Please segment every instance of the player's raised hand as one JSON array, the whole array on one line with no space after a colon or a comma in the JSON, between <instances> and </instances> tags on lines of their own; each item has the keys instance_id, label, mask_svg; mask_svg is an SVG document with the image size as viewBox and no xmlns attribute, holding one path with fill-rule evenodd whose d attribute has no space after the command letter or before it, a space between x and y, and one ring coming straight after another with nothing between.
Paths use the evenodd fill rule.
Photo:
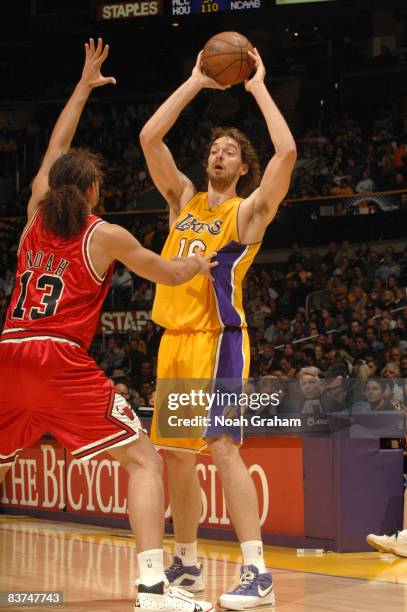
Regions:
<instances>
[{"instance_id":1,"label":"player's raised hand","mask_svg":"<svg viewBox=\"0 0 407 612\"><path fill-rule=\"evenodd\" d=\"M81 81L82 82L92 89L98 87L108 84L116 84L116 79L113 77L104 77L101 73L101 68L109 53L109 44L103 45L103 40L99 37L96 48L93 38L90 38L88 42L85 45L85 62L82 74Z\"/></svg>"},{"instance_id":2,"label":"player's raised hand","mask_svg":"<svg viewBox=\"0 0 407 612\"><path fill-rule=\"evenodd\" d=\"M256 48L252 51L254 52L248 51L249 56L251 57L254 62L255 66L255 73L252 78L245 81L245 89L249 92L251 92L254 86L259 83L264 81L265 75L266 73L264 65L262 61L261 57Z\"/></svg>"},{"instance_id":3,"label":"player's raised hand","mask_svg":"<svg viewBox=\"0 0 407 612\"><path fill-rule=\"evenodd\" d=\"M192 77L196 79L200 84L202 88L206 88L224 90L229 88L229 86L224 86L220 85L217 81L209 77L203 72L201 62L202 64L202 60L203 50L201 50L197 56L197 60L192 72Z\"/></svg>"}]
</instances>

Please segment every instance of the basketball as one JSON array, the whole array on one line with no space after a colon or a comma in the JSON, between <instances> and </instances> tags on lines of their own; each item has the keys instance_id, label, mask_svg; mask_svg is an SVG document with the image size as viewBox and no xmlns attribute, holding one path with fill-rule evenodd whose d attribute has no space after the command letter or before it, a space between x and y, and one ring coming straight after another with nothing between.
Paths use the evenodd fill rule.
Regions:
<instances>
[{"instance_id":1,"label":"basketball","mask_svg":"<svg viewBox=\"0 0 407 612\"><path fill-rule=\"evenodd\" d=\"M254 62L247 51L253 51L253 47L246 37L236 32L223 32L212 37L206 44L204 48L201 63L202 71L208 76L214 79L222 86L235 85L241 83L250 76L254 69Z\"/></svg>"}]
</instances>

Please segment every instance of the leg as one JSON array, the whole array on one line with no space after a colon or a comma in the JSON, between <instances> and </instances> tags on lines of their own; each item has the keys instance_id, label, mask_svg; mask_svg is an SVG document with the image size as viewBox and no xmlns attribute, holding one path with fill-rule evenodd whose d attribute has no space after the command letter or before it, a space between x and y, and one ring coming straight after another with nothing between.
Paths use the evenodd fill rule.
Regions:
<instances>
[{"instance_id":1,"label":"leg","mask_svg":"<svg viewBox=\"0 0 407 612\"><path fill-rule=\"evenodd\" d=\"M213 461L220 474L224 491L228 511L240 542L255 540L261 540L261 535L257 495L253 480L246 466L241 457L238 446L227 435L207 440L212 456Z\"/></svg>"},{"instance_id":2,"label":"leg","mask_svg":"<svg viewBox=\"0 0 407 612\"><path fill-rule=\"evenodd\" d=\"M140 431L140 438L127 446L110 449L109 453L126 469L129 475L128 498L128 506L130 523L136 540L138 552L151 549L162 549L164 522L164 496L162 476L162 462L160 457L145 434Z\"/></svg>"},{"instance_id":3,"label":"leg","mask_svg":"<svg viewBox=\"0 0 407 612\"><path fill-rule=\"evenodd\" d=\"M175 590L167 589L163 566L163 553L162 546L164 523L164 497L162 475L162 462L160 457L145 434L140 431L140 439L126 446L108 450L112 456L119 461L129 474L128 504L130 521L137 545L140 574L137 602L135 608L141 612L152 610L158 611L175 609L186 612L194 612L198 609L202 612L208 612L214 609L209 602L199 602L180 596Z\"/></svg>"},{"instance_id":4,"label":"leg","mask_svg":"<svg viewBox=\"0 0 407 612\"><path fill-rule=\"evenodd\" d=\"M196 453L166 451L166 459L168 471L169 493L171 507L174 524L175 544L175 550L173 563L166 571L166 575L170 584L181 587L193 593L202 591L205 587L201 567L198 563L197 552L197 531L202 507L200 487L195 467L196 463Z\"/></svg>"},{"instance_id":5,"label":"leg","mask_svg":"<svg viewBox=\"0 0 407 612\"><path fill-rule=\"evenodd\" d=\"M267 572L264 563L257 495L254 483L248 470L240 455L239 448L230 437L223 435L217 438L207 439L212 455L212 459L220 474L225 495L226 505L241 545L243 556L240 584L233 590L221 595L219 602L221 607L234 610L243 610L264 605L274 606L275 602L272 579L271 575Z\"/></svg>"},{"instance_id":6,"label":"leg","mask_svg":"<svg viewBox=\"0 0 407 612\"><path fill-rule=\"evenodd\" d=\"M0 485L4 480L6 475L11 466L4 466L0 467Z\"/></svg>"},{"instance_id":7,"label":"leg","mask_svg":"<svg viewBox=\"0 0 407 612\"><path fill-rule=\"evenodd\" d=\"M165 457L168 470L169 494L174 526L175 542L190 543L196 542L197 537L197 531L202 507L200 487L195 467L196 463L196 453L166 451Z\"/></svg>"}]
</instances>

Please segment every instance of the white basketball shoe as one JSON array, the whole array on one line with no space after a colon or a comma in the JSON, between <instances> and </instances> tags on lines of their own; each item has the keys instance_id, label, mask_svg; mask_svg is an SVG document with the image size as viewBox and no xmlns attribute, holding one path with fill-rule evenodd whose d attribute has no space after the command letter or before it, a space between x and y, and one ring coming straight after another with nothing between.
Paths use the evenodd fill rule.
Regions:
<instances>
[{"instance_id":1,"label":"white basketball shoe","mask_svg":"<svg viewBox=\"0 0 407 612\"><path fill-rule=\"evenodd\" d=\"M397 533L395 540L391 546L390 551L394 554L401 557L407 557L407 528Z\"/></svg>"},{"instance_id":2,"label":"white basketball shoe","mask_svg":"<svg viewBox=\"0 0 407 612\"><path fill-rule=\"evenodd\" d=\"M399 532L397 531L390 535L383 535L381 536L373 534L369 534L366 538L368 544L380 552L388 552L388 553L392 552L392 547L395 543L397 539Z\"/></svg>"},{"instance_id":3,"label":"white basketball shoe","mask_svg":"<svg viewBox=\"0 0 407 612\"><path fill-rule=\"evenodd\" d=\"M195 601L190 594L182 589L171 587L163 581L150 586L139 584L137 597L133 612L149 612L152 610L170 612L212 612L214 608L211 603L204 601Z\"/></svg>"},{"instance_id":4,"label":"white basketball shoe","mask_svg":"<svg viewBox=\"0 0 407 612\"><path fill-rule=\"evenodd\" d=\"M270 607L275 606L275 596L273 590L272 576L268 572L260 573L257 567L250 565L242 565L241 572L240 583L235 589L220 596L219 602L221 607L230 610L245 610L266 605Z\"/></svg>"}]
</instances>

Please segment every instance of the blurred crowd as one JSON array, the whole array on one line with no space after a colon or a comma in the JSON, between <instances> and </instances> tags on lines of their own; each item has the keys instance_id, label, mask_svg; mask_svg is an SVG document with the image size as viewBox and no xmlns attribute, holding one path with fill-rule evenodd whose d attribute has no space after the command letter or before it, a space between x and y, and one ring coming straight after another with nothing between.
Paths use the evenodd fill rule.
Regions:
<instances>
[{"instance_id":1,"label":"blurred crowd","mask_svg":"<svg viewBox=\"0 0 407 612\"><path fill-rule=\"evenodd\" d=\"M287 198L308 198L324 195L342 196L407 188L407 100L402 100L396 104L392 102L369 118L357 119L351 114L332 111L325 115L321 113L313 129L308 129L303 136L297 135L299 158ZM158 105L157 101L110 105L89 105L84 111L74 144L92 148L105 158L106 176L97 213L139 210L146 204L143 195L154 189L137 138L143 125ZM205 94L185 110L168 136L167 142L173 153L179 167L203 187L204 183L203 161L211 127L220 123L239 126L254 141L263 169L274 152L261 115L241 102L241 96L222 91L217 98L209 98ZM0 133L0 176L14 182L17 168L19 172L19 190L17 200L11 190L9 196L0 199L0 214L16 215L23 214L29 195L29 185L48 141L51 122L49 109L37 114L22 131L14 131L12 113L8 120L9 128ZM161 199L156 199L156 206L163 206Z\"/></svg>"},{"instance_id":2,"label":"blurred crowd","mask_svg":"<svg viewBox=\"0 0 407 612\"><path fill-rule=\"evenodd\" d=\"M298 143L302 165L297 170L289 195L294 198L308 198L318 196L341 196L407 189L407 99L405 103L393 104L364 127L350 115L331 113L323 125L310 129Z\"/></svg>"}]
</instances>

